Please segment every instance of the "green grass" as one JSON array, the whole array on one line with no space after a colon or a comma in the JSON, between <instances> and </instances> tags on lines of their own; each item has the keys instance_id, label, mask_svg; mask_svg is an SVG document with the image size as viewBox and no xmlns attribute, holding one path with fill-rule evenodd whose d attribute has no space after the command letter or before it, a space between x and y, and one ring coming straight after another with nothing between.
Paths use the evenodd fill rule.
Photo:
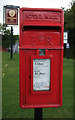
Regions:
<instances>
[{"instance_id":1,"label":"green grass","mask_svg":"<svg viewBox=\"0 0 75 120\"><path fill-rule=\"evenodd\" d=\"M34 109L21 109L19 106L19 56L18 54L14 54L13 59L10 59L10 53L7 53L3 52L2 59L3 57L2 63L3 61L2 66L2 96L2 117L5 118L34 118ZM65 59L64 57L63 66L63 106L59 108L43 108L43 118L73 118L73 60L71 59Z\"/></svg>"}]
</instances>

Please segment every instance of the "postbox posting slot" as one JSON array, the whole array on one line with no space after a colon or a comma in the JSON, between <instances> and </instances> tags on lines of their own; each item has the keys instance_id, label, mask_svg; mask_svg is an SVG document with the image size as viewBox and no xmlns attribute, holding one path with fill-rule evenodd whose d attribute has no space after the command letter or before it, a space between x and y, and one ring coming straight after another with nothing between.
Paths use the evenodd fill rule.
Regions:
<instances>
[{"instance_id":1,"label":"postbox posting slot","mask_svg":"<svg viewBox=\"0 0 75 120\"><path fill-rule=\"evenodd\" d=\"M44 29L51 30L57 30L57 31L61 30L61 27L59 26L29 26L23 25L22 29L23 33L24 31L34 29L39 30L37 29L43 30L41 29L46 30Z\"/></svg>"}]
</instances>

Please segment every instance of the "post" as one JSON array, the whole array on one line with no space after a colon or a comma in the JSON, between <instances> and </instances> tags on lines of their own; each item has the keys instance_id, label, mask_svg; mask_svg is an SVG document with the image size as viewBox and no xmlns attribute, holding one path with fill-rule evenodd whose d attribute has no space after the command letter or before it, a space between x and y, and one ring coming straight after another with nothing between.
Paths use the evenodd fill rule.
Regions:
<instances>
[{"instance_id":1,"label":"post","mask_svg":"<svg viewBox=\"0 0 75 120\"><path fill-rule=\"evenodd\" d=\"M13 47L12 49L13 45L12 47L13 37L13 27L11 25L11 60L13 57Z\"/></svg>"},{"instance_id":2,"label":"post","mask_svg":"<svg viewBox=\"0 0 75 120\"><path fill-rule=\"evenodd\" d=\"M35 108L34 111L34 120L42 120L42 108Z\"/></svg>"},{"instance_id":3,"label":"post","mask_svg":"<svg viewBox=\"0 0 75 120\"><path fill-rule=\"evenodd\" d=\"M69 48L67 48L67 59L69 59Z\"/></svg>"},{"instance_id":4,"label":"post","mask_svg":"<svg viewBox=\"0 0 75 120\"><path fill-rule=\"evenodd\" d=\"M69 43L66 44L67 52L67 59L69 59Z\"/></svg>"}]
</instances>

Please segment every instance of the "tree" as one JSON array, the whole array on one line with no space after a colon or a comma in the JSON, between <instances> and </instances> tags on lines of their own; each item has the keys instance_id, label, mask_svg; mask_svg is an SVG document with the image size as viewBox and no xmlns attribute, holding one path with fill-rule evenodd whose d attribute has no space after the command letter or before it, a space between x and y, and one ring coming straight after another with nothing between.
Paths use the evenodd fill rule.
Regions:
<instances>
[{"instance_id":1,"label":"tree","mask_svg":"<svg viewBox=\"0 0 75 120\"><path fill-rule=\"evenodd\" d=\"M8 48L11 41L10 36L11 33L9 29L6 28L6 26L2 25L1 29L2 33L2 46L6 48Z\"/></svg>"},{"instance_id":2,"label":"tree","mask_svg":"<svg viewBox=\"0 0 75 120\"><path fill-rule=\"evenodd\" d=\"M2 37L2 46L6 48L8 48L10 46L11 42L11 32L5 25L1 25ZM13 35L13 43L14 45L16 41L19 40L19 35Z\"/></svg>"},{"instance_id":3,"label":"tree","mask_svg":"<svg viewBox=\"0 0 75 120\"><path fill-rule=\"evenodd\" d=\"M69 40L68 38L70 45L70 51L69 49L70 53L70 57L72 57L73 58L75 54L73 49L75 46L75 3L73 0L70 5L71 7L69 9L65 10L65 8L61 8L64 10L64 31L69 31ZM66 45L64 45L64 53L66 50Z\"/></svg>"},{"instance_id":4,"label":"tree","mask_svg":"<svg viewBox=\"0 0 75 120\"><path fill-rule=\"evenodd\" d=\"M64 18L65 30L71 29L75 28L75 2L71 2L71 8L66 10L65 12L64 10Z\"/></svg>"}]
</instances>

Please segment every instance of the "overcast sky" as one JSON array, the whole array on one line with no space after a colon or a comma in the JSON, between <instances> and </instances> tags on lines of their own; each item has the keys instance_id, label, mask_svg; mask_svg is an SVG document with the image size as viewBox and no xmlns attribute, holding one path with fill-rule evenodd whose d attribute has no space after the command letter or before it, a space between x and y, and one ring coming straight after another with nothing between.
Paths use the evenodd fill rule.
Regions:
<instances>
[{"instance_id":1,"label":"overcast sky","mask_svg":"<svg viewBox=\"0 0 75 120\"><path fill-rule=\"evenodd\" d=\"M3 23L3 6L5 5L9 5L20 6L20 8L23 7L27 7L40 8L58 8L65 7L65 9L68 9L70 6L70 4L72 0L0 0L0 23ZM14 29L14 34L19 34L19 26L15 26L13 27Z\"/></svg>"}]
</instances>

